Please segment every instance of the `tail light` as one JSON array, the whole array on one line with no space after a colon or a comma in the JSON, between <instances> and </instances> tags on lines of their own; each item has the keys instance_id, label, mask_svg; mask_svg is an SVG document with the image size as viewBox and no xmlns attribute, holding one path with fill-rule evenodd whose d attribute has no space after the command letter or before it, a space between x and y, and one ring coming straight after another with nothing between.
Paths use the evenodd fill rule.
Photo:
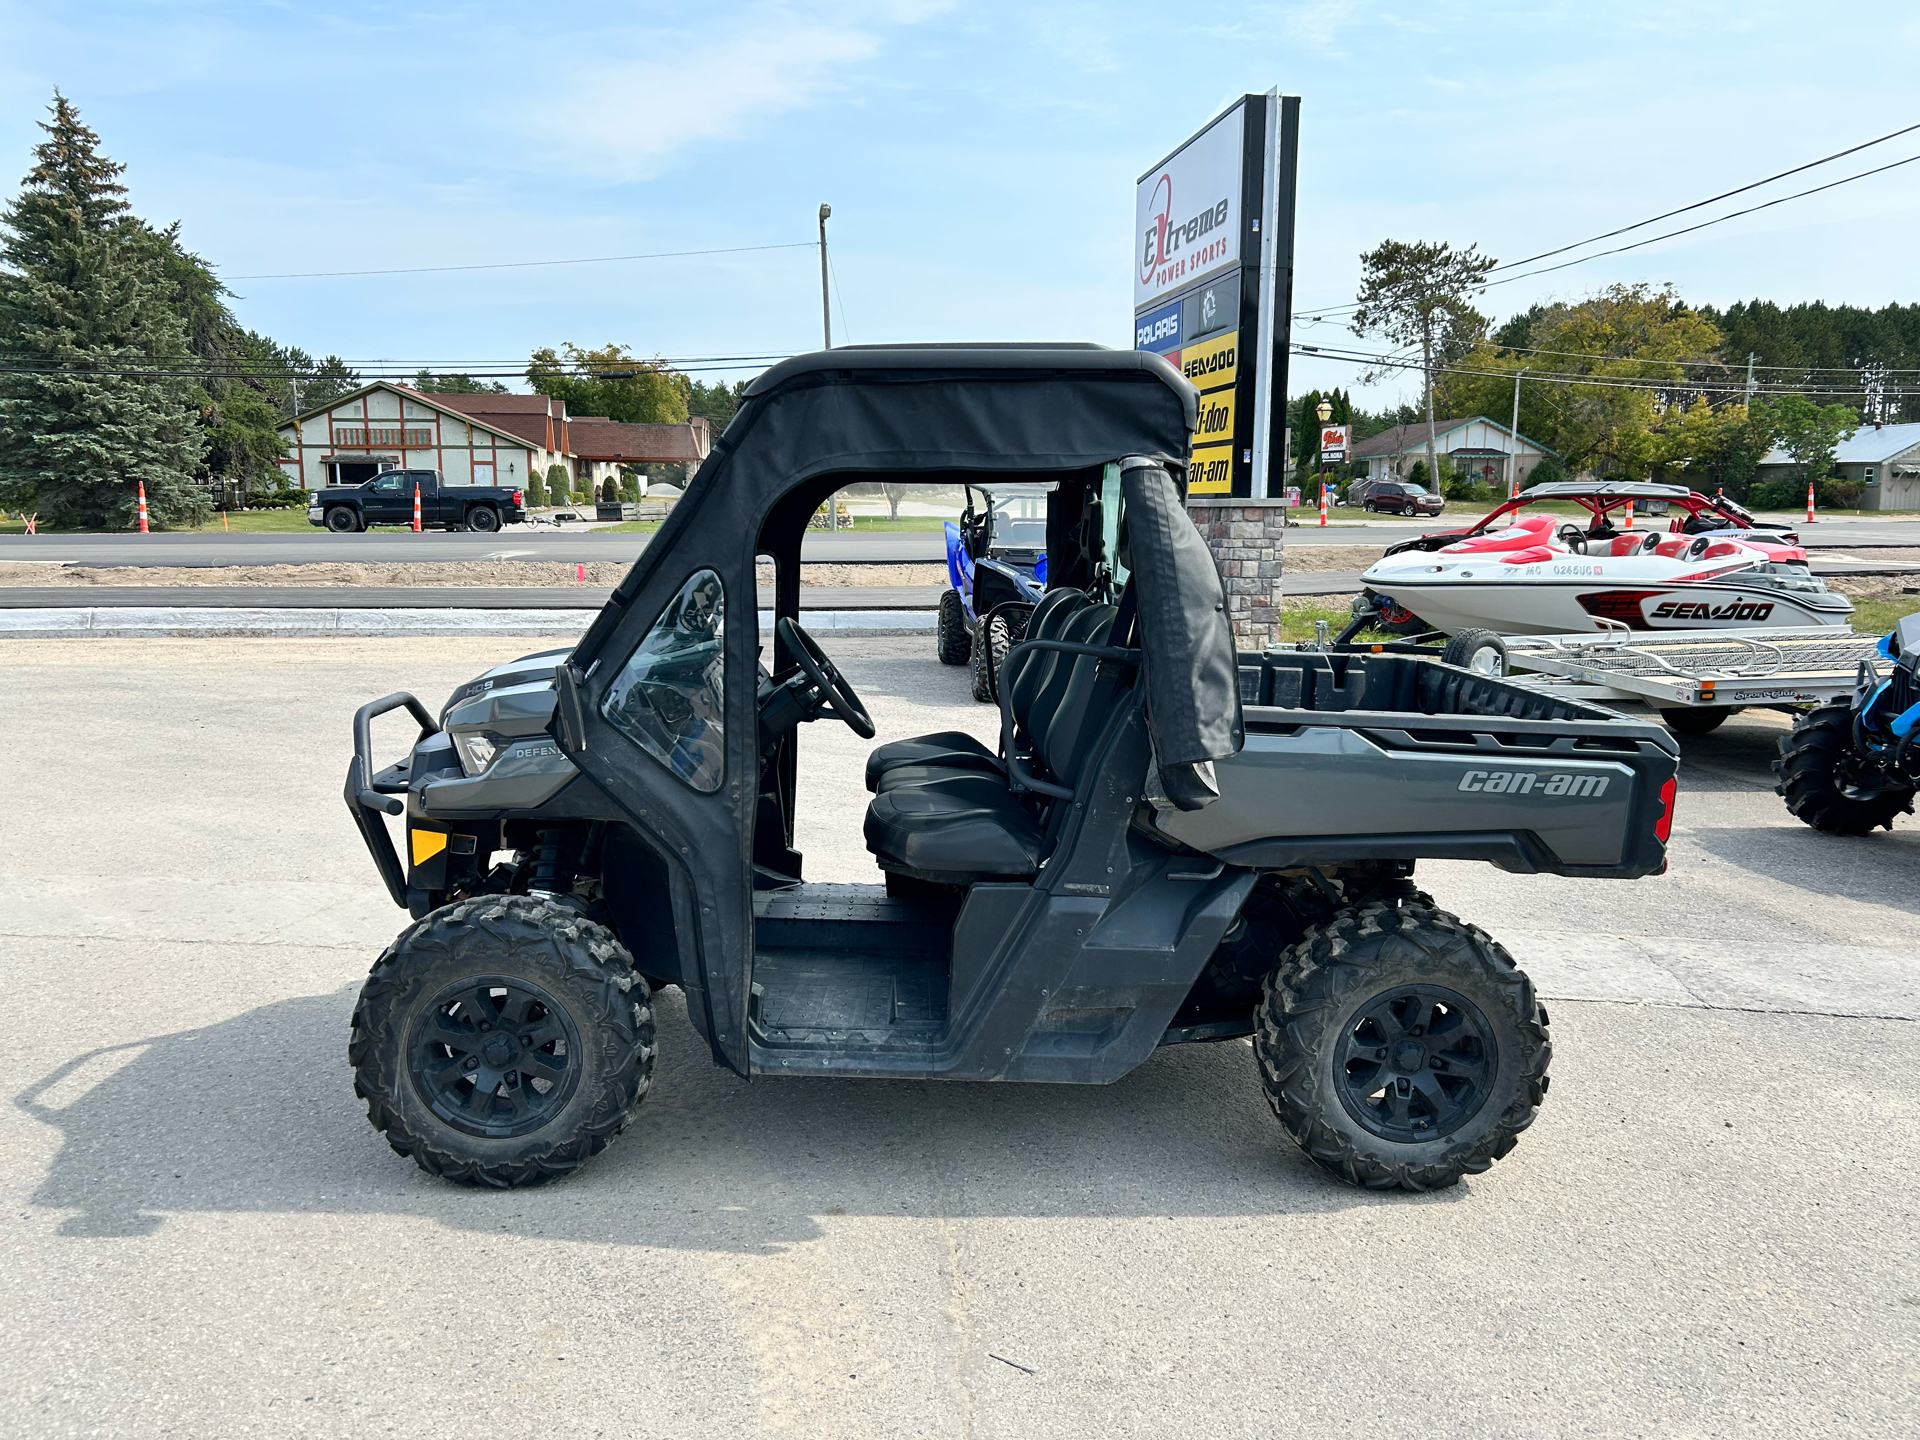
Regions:
<instances>
[{"instance_id":1,"label":"tail light","mask_svg":"<svg viewBox=\"0 0 1920 1440\"><path fill-rule=\"evenodd\" d=\"M1658 840L1664 844L1668 842L1670 836L1677 785L1677 777L1669 777L1663 784L1659 793L1661 812L1654 826L1654 832Z\"/></svg>"},{"instance_id":2,"label":"tail light","mask_svg":"<svg viewBox=\"0 0 1920 1440\"><path fill-rule=\"evenodd\" d=\"M512 491L511 499L513 504L518 505L523 504L523 493L519 488Z\"/></svg>"}]
</instances>

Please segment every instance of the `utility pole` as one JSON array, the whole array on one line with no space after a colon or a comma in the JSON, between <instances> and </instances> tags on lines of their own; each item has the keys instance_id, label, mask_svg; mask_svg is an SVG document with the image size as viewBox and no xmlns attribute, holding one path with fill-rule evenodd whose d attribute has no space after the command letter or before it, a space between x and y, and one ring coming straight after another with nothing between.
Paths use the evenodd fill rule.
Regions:
<instances>
[{"instance_id":1,"label":"utility pole","mask_svg":"<svg viewBox=\"0 0 1920 1440\"><path fill-rule=\"evenodd\" d=\"M1747 358L1747 372L1745 390L1746 403L1751 407L1757 388L1754 377L1754 364L1756 357L1755 352L1750 352Z\"/></svg>"},{"instance_id":2,"label":"utility pole","mask_svg":"<svg viewBox=\"0 0 1920 1440\"><path fill-rule=\"evenodd\" d=\"M826 223L832 212L830 204L822 203L818 210L824 347L828 349L832 348L829 296L829 276L826 229Z\"/></svg>"},{"instance_id":3,"label":"utility pole","mask_svg":"<svg viewBox=\"0 0 1920 1440\"><path fill-rule=\"evenodd\" d=\"M1511 432L1510 438L1513 448L1513 452L1509 472L1509 499L1514 498L1518 492L1519 440L1518 422L1521 380L1529 367L1522 367L1516 374L1514 389Z\"/></svg>"}]
</instances>

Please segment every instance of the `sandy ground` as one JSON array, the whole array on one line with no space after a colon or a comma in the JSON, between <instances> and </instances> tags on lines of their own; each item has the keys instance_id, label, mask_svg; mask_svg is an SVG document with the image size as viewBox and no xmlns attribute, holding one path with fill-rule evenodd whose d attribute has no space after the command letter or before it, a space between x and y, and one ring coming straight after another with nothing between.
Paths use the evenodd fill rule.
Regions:
<instances>
[{"instance_id":1,"label":"sandy ground","mask_svg":"<svg viewBox=\"0 0 1920 1440\"><path fill-rule=\"evenodd\" d=\"M214 567L89 567L40 562L0 562L0 585L223 586L511 586L548 587L582 583L598 586L616 586L632 566L624 562L594 562L584 565L584 581L576 564L516 560L431 563L328 563ZM939 584L947 578L944 564L820 564L802 565L802 586L851 587ZM759 583L772 585L771 567L760 567Z\"/></svg>"}]
</instances>

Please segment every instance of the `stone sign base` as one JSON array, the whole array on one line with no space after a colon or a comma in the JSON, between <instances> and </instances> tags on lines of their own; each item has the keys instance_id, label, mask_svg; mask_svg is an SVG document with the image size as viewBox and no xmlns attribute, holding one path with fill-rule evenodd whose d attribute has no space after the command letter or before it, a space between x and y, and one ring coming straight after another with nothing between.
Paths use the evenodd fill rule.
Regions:
<instances>
[{"instance_id":1,"label":"stone sign base","mask_svg":"<svg viewBox=\"0 0 1920 1440\"><path fill-rule=\"evenodd\" d=\"M1189 495L1185 503L1187 511L1218 562L1225 583L1230 618L1237 648L1257 652L1279 642L1286 507L1282 500Z\"/></svg>"}]
</instances>

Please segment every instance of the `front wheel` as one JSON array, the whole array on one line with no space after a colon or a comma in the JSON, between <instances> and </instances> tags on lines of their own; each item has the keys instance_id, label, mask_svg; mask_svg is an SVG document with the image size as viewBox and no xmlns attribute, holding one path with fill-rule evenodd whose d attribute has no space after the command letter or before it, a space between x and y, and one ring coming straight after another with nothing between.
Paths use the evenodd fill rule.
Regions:
<instances>
[{"instance_id":1,"label":"front wheel","mask_svg":"<svg viewBox=\"0 0 1920 1440\"><path fill-rule=\"evenodd\" d=\"M1895 817L1912 811L1916 789L1878 768L1855 750L1853 710L1846 701L1837 701L1819 706L1799 718L1790 733L1779 741L1779 757L1771 763L1779 782L1775 787L1792 815L1818 830L1839 835L1862 836L1883 825L1890 830Z\"/></svg>"},{"instance_id":2,"label":"front wheel","mask_svg":"<svg viewBox=\"0 0 1920 1440\"><path fill-rule=\"evenodd\" d=\"M598 1152L628 1124L649 1086L655 1051L650 992L614 935L565 906L529 897L489 895L436 910L401 935L376 962L355 1006L348 1052L357 1095L367 1102L369 1120L395 1150L432 1174L466 1184L505 1188L538 1184L570 1171Z\"/></svg>"},{"instance_id":3,"label":"front wheel","mask_svg":"<svg viewBox=\"0 0 1920 1440\"><path fill-rule=\"evenodd\" d=\"M1342 910L1285 951L1266 979L1253 1042L1268 1100L1287 1132L1314 1162L1353 1184L1379 1189L1429 1190L1451 1185L1508 1154L1536 1116L1547 1088L1551 1049L1546 1016L1527 977L1500 945L1450 914L1422 903L1377 902Z\"/></svg>"},{"instance_id":4,"label":"front wheel","mask_svg":"<svg viewBox=\"0 0 1920 1440\"><path fill-rule=\"evenodd\" d=\"M956 666L968 663L971 654L972 640L959 592L954 589L949 589L941 595L938 607L936 626L936 648L940 663Z\"/></svg>"},{"instance_id":5,"label":"front wheel","mask_svg":"<svg viewBox=\"0 0 1920 1440\"><path fill-rule=\"evenodd\" d=\"M346 507L336 507L326 511L325 522L329 531L339 534L354 533L362 527L354 511Z\"/></svg>"}]
</instances>

